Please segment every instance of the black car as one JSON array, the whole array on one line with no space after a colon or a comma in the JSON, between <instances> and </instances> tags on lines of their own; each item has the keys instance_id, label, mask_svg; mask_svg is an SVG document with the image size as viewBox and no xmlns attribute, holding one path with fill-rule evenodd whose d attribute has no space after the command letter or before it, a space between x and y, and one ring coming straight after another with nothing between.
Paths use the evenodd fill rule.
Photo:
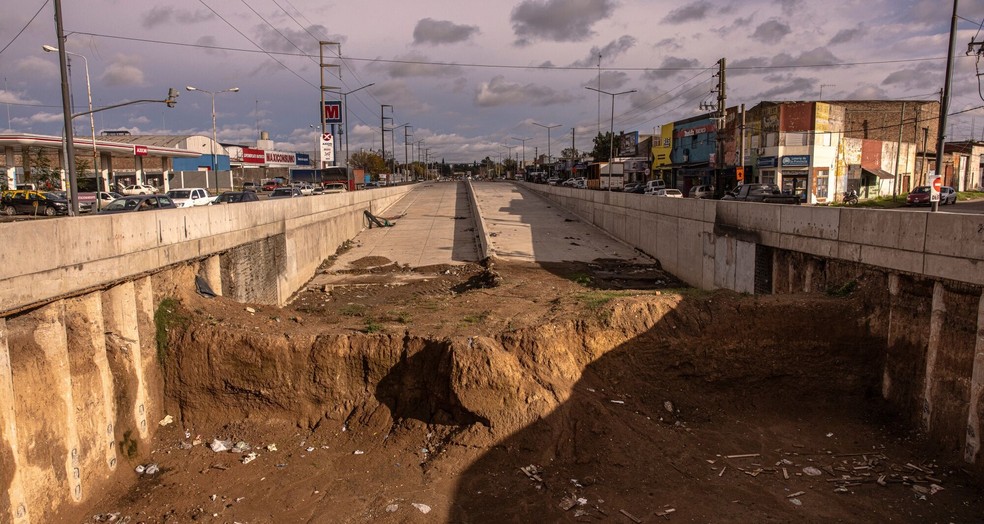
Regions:
<instances>
[{"instance_id":1,"label":"black car","mask_svg":"<svg viewBox=\"0 0 984 524\"><path fill-rule=\"evenodd\" d=\"M300 189L296 187L279 187L274 190L271 194L269 198L295 198L303 196Z\"/></svg>"},{"instance_id":2,"label":"black car","mask_svg":"<svg viewBox=\"0 0 984 524\"><path fill-rule=\"evenodd\" d=\"M0 211L7 215L24 214L29 214L51 216L68 214L70 205L66 194L62 192L52 191L18 190L5 191L0 199ZM88 201L79 204L79 210L84 213L90 211L92 206Z\"/></svg>"},{"instance_id":3,"label":"black car","mask_svg":"<svg viewBox=\"0 0 984 524\"><path fill-rule=\"evenodd\" d=\"M173 201L167 195L136 195L126 196L113 201L108 204L99 211L99 214L108 214L143 211L149 211L161 209L176 209L177 207Z\"/></svg>"},{"instance_id":4,"label":"black car","mask_svg":"<svg viewBox=\"0 0 984 524\"><path fill-rule=\"evenodd\" d=\"M216 198L212 203L213 205L217 204L249 202L258 201L259 199L255 192L247 190L248 191L236 192L231 192L233 191L223 193Z\"/></svg>"}]
</instances>

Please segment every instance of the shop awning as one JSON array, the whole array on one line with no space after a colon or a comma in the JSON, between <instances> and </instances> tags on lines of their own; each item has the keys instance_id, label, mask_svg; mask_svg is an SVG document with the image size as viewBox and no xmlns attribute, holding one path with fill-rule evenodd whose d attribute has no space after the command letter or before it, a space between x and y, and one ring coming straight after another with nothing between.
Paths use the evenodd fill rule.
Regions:
<instances>
[{"instance_id":1,"label":"shop awning","mask_svg":"<svg viewBox=\"0 0 984 524\"><path fill-rule=\"evenodd\" d=\"M880 179L887 180L895 180L895 175L881 169L873 168L866 168L862 167L861 169L863 174L874 176Z\"/></svg>"}]
</instances>

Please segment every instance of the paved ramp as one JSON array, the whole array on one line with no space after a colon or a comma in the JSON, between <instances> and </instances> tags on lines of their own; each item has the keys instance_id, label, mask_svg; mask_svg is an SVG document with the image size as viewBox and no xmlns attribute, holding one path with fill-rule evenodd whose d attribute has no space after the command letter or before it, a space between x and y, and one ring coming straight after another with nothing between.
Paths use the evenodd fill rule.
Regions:
<instances>
[{"instance_id":1,"label":"paved ramp","mask_svg":"<svg viewBox=\"0 0 984 524\"><path fill-rule=\"evenodd\" d=\"M589 262L599 259L617 259L633 263L652 263L651 259L642 256L631 247L615 239L604 232L520 186L504 182L474 182L473 186L480 211L485 223L490 247L499 259L542 263L547 262Z\"/></svg>"}]
</instances>

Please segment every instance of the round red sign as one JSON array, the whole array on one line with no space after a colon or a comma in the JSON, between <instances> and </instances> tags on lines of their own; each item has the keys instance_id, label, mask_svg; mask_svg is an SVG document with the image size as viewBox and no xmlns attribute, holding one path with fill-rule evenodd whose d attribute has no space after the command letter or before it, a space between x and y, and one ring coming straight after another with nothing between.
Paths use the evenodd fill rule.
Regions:
<instances>
[{"instance_id":1,"label":"round red sign","mask_svg":"<svg viewBox=\"0 0 984 524\"><path fill-rule=\"evenodd\" d=\"M938 192L941 190L942 184L942 178L940 177L935 177L932 182L932 186L934 190Z\"/></svg>"}]
</instances>

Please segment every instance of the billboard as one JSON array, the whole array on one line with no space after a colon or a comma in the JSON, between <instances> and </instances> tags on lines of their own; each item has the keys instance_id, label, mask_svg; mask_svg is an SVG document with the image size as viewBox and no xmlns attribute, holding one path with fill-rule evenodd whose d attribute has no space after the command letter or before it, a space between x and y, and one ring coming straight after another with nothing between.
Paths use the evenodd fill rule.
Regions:
<instances>
[{"instance_id":1,"label":"billboard","mask_svg":"<svg viewBox=\"0 0 984 524\"><path fill-rule=\"evenodd\" d=\"M637 155L637 151L639 135L638 131L631 132L625 133L624 132L619 135L617 145L617 153L619 157L632 157Z\"/></svg>"},{"instance_id":2,"label":"billboard","mask_svg":"<svg viewBox=\"0 0 984 524\"><path fill-rule=\"evenodd\" d=\"M323 120L325 124L341 124L343 121L341 114L342 105L341 101L324 101L323 110Z\"/></svg>"}]
</instances>

